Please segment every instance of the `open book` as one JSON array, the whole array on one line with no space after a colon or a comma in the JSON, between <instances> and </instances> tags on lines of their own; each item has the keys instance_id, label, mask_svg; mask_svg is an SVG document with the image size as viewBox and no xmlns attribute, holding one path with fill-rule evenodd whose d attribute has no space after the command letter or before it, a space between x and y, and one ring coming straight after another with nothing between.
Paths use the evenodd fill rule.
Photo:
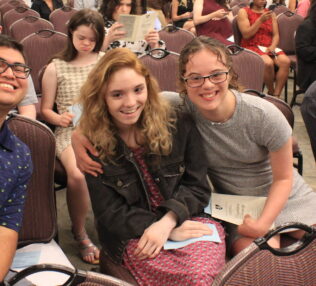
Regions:
<instances>
[{"instance_id":1,"label":"open book","mask_svg":"<svg viewBox=\"0 0 316 286\"><path fill-rule=\"evenodd\" d=\"M232 223L233 224L239 225L243 223L243 219L246 214L250 214L252 218L256 219L260 216L265 204L266 197L247 196L235 195L228 195L224 194L212 193L211 198L211 215L215 218Z\"/></svg>"},{"instance_id":2,"label":"open book","mask_svg":"<svg viewBox=\"0 0 316 286\"><path fill-rule=\"evenodd\" d=\"M119 15L119 17L118 22L124 25L123 29L126 33L125 37L123 39L126 41L134 42L137 41L142 40L146 37L145 36L149 31L154 29L155 22L157 15L157 13L148 13L150 14L137 15L123 14Z\"/></svg>"}]
</instances>

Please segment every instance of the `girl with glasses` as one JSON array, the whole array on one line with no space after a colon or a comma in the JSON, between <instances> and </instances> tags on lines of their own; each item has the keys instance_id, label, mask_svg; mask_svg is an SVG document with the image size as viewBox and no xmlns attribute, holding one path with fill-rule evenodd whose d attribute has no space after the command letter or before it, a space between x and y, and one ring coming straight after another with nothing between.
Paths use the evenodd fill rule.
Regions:
<instances>
[{"instance_id":1,"label":"girl with glasses","mask_svg":"<svg viewBox=\"0 0 316 286\"><path fill-rule=\"evenodd\" d=\"M93 209L96 218L99 237L105 253L115 262L121 264L130 271L139 285L211 285L213 278L225 263L225 241L223 227L203 211L208 203L210 192L206 178L206 168L201 140L194 124L187 114L176 114L166 101L160 96L157 84L146 68L130 50L118 48L107 53L94 68L82 89L79 101L84 109L78 126L91 142L99 153L99 158L94 157L102 166L104 173L98 176L86 175ZM199 241L179 249L167 250L162 249L167 239L181 241L212 233L207 223L213 224L219 233L222 242Z\"/></svg>"},{"instance_id":2,"label":"girl with glasses","mask_svg":"<svg viewBox=\"0 0 316 286\"><path fill-rule=\"evenodd\" d=\"M266 196L267 200L259 218L255 219L246 215L242 225L236 226L228 224L229 240L233 255L247 246L255 239L267 233L273 223L277 226L286 222L296 221L308 224L316 224L316 193L305 182L293 167L292 158L292 130L283 114L272 104L261 98L239 92L236 77L233 71L231 55L223 45L214 40L204 37L200 37L195 39L181 51L179 63L181 93L184 99L185 105L195 120L198 129L202 135L208 163L209 176L216 192L235 195ZM280 247L279 237L274 237L268 242L275 247ZM303 235L298 232L293 232L289 234L296 237Z\"/></svg>"},{"instance_id":3,"label":"girl with glasses","mask_svg":"<svg viewBox=\"0 0 316 286\"><path fill-rule=\"evenodd\" d=\"M87 9L83 9L74 14L70 20L68 26L68 42L66 48L49 63L44 73L42 82L43 90L43 95L41 109L42 115L46 121L55 126L56 146L56 153L66 170L67 174L67 200L68 208L72 224L72 231L75 239L78 243L81 257L86 263L98 264L99 252L95 245L91 242L85 230L85 221L89 208L89 194L84 176L76 166L76 161L71 144L71 134L74 128L72 121L74 116L69 109L72 106L74 97L78 96L81 87L91 70L104 54L100 51L104 37L104 23L102 18L98 12ZM57 106L57 112L54 108L55 103Z\"/></svg>"}]
</instances>

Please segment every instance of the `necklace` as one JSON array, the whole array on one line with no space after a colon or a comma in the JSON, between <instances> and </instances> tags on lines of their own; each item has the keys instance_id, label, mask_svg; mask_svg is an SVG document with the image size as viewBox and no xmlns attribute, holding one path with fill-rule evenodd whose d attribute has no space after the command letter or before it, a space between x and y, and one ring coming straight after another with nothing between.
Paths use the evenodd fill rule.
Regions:
<instances>
[{"instance_id":1,"label":"necklace","mask_svg":"<svg viewBox=\"0 0 316 286\"><path fill-rule=\"evenodd\" d=\"M218 122L213 121L209 120L209 121L212 126L221 125L225 124L230 118L227 118L223 120Z\"/></svg>"}]
</instances>

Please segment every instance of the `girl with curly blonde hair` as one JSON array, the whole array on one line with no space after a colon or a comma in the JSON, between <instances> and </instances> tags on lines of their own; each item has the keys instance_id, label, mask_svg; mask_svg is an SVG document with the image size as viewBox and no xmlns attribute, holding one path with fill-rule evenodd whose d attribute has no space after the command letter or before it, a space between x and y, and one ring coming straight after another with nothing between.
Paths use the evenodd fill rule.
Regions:
<instances>
[{"instance_id":1,"label":"girl with curly blonde hair","mask_svg":"<svg viewBox=\"0 0 316 286\"><path fill-rule=\"evenodd\" d=\"M79 101L82 105L83 111L79 124L80 131L92 142L100 157L90 156L102 165L103 173L97 176L86 174L87 182L102 249L101 259L110 259L128 269L139 285L210 285L215 275L219 272L225 261L225 246L224 231L220 224L203 212L211 196L206 177L206 168L200 135L189 115L184 113L177 114L177 120L174 119L176 114L159 94L157 84L146 68L130 50L118 48L107 53L94 68L82 89ZM212 223L220 235L222 242L198 241L180 249L166 250L162 248L167 240L181 241L213 233L207 223Z\"/></svg>"},{"instance_id":2,"label":"girl with curly blonde hair","mask_svg":"<svg viewBox=\"0 0 316 286\"><path fill-rule=\"evenodd\" d=\"M136 58L133 53L126 52L126 49L118 48L117 52L111 52L109 56L103 57L100 62L91 73L86 83L82 88L79 102L84 106L80 124L80 128L95 145L99 151L103 160L115 155L115 147L117 143L116 136L119 132L113 123L109 109L104 99L104 92L110 83L110 79L113 74L121 69L128 68L132 69L138 74L144 76L147 93L147 101L144 106L139 120L136 125L138 130L137 139L146 144L150 151L156 154L162 155L166 155L171 151L172 139L169 129L173 126L172 112L170 107L166 100L159 96L159 88L155 79L149 75L148 71Z\"/></svg>"}]
</instances>

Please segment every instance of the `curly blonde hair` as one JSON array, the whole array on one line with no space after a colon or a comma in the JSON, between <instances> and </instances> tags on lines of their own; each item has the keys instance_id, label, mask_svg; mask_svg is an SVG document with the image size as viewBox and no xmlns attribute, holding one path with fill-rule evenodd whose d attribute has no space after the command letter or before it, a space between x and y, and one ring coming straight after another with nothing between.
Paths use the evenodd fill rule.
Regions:
<instances>
[{"instance_id":1,"label":"curly blonde hair","mask_svg":"<svg viewBox=\"0 0 316 286\"><path fill-rule=\"evenodd\" d=\"M137 122L137 126L141 137L148 151L158 155L168 155L172 147L172 139L171 130L174 126L174 121L173 111L170 105L163 97L159 95L159 88L157 82L151 75L147 69L130 50L123 48L118 48L108 52L103 56L90 73L84 85L82 86L79 98L77 99L78 103L82 105L82 114L79 123L79 127L85 136L87 136L99 153L102 160L109 160L116 155L116 150L118 131L112 119L105 101L104 94L113 74L124 68L130 68L140 75L144 77L146 82L148 95L142 114Z\"/></svg>"}]
</instances>

